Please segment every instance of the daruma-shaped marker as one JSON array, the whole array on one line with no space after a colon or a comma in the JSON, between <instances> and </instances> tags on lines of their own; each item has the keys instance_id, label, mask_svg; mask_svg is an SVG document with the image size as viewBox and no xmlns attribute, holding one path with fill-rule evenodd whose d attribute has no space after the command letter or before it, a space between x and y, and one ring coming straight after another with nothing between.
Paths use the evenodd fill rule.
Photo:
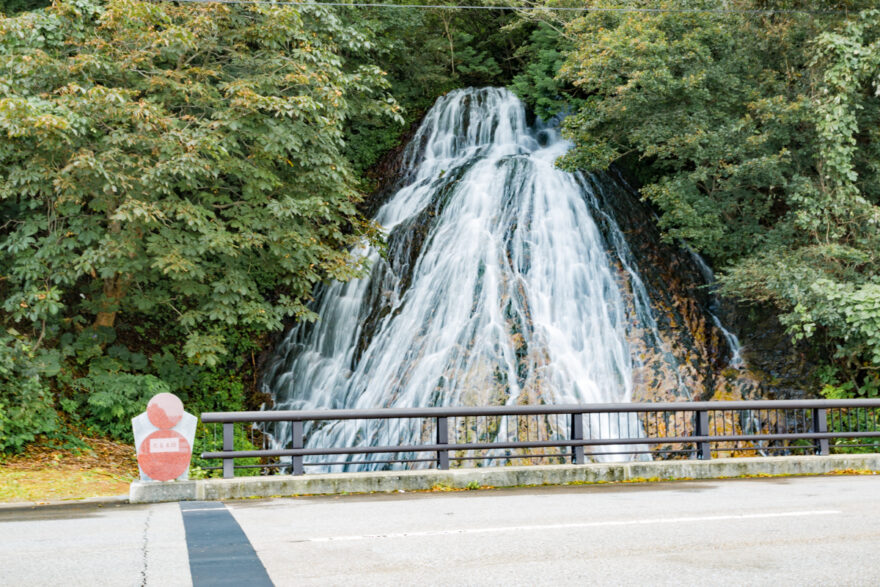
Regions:
<instances>
[{"instance_id":1,"label":"daruma-shaped marker","mask_svg":"<svg viewBox=\"0 0 880 587\"><path fill-rule=\"evenodd\" d=\"M184 412L184 408L181 400L173 394L169 393L159 393L150 400L147 406L147 415L150 422L159 429L170 429L177 425L183 416Z\"/></svg>"},{"instance_id":2,"label":"daruma-shaped marker","mask_svg":"<svg viewBox=\"0 0 880 587\"><path fill-rule=\"evenodd\" d=\"M160 393L153 397L148 404L146 413L132 420L137 449L138 463L143 477L149 480L169 481L183 477L187 474L192 452L192 441L195 429L195 417L185 412L181 400L171 393Z\"/></svg>"}]
</instances>

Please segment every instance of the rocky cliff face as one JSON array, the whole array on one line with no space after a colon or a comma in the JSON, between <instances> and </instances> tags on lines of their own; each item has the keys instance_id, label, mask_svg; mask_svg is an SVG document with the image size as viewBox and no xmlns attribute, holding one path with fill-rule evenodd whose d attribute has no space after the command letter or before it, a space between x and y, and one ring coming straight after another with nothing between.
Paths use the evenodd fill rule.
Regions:
<instances>
[{"instance_id":1,"label":"rocky cliff face","mask_svg":"<svg viewBox=\"0 0 880 587\"><path fill-rule=\"evenodd\" d=\"M626 235L627 241L651 296L662 338L682 363L680 371L696 400L748 399L796 399L815 397L816 384L811 374L818 358L809 356L804 346L795 346L770 309L754 306L743 306L715 295L711 273L701 259L685 248L663 241L650 208L618 172L614 178L623 188L612 195L603 191L603 208L609 212ZM655 357L641 371L642 390L637 396L649 401L680 398L674 383L675 377L656 360L657 352L645 349ZM738 354L740 360L730 360Z\"/></svg>"}]
</instances>

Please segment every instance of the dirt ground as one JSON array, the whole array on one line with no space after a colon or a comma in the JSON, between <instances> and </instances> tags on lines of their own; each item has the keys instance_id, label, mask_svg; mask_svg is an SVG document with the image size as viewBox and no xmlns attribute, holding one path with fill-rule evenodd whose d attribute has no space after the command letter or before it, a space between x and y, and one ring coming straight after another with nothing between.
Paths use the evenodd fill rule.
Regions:
<instances>
[{"instance_id":1,"label":"dirt ground","mask_svg":"<svg viewBox=\"0 0 880 587\"><path fill-rule=\"evenodd\" d=\"M45 446L32 446L25 453L11 457L0 457L0 502L44 502L120 495L128 493L130 482L138 476L135 447L98 438L82 438L91 449L76 451L55 449Z\"/></svg>"}]
</instances>

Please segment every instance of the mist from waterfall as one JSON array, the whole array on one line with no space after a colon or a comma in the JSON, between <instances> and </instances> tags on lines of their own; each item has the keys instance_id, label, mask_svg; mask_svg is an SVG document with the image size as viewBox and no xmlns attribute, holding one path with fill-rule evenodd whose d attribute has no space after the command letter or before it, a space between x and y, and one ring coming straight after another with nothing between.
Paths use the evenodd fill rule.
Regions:
<instances>
[{"instance_id":1,"label":"mist from waterfall","mask_svg":"<svg viewBox=\"0 0 880 587\"><path fill-rule=\"evenodd\" d=\"M630 343L637 329L662 348L648 297L619 228L610 216L603 216L604 235L594 219L601 213L594 192L595 180L561 171L553 164L570 146L553 127L529 123L522 103L506 89L460 89L440 98L428 114L404 154L403 185L374 216L387 233L387 250L362 250L372 264L368 277L321 288L314 307L320 320L296 325L278 348L264 378L265 389L272 394L276 409L309 409L628 402L632 398L635 355ZM425 431L404 423L383 432L341 422L307 429L307 446L382 445L415 440ZM285 444L285 425L270 431L277 447ZM604 427L606 434L614 434L614 423Z\"/></svg>"}]
</instances>

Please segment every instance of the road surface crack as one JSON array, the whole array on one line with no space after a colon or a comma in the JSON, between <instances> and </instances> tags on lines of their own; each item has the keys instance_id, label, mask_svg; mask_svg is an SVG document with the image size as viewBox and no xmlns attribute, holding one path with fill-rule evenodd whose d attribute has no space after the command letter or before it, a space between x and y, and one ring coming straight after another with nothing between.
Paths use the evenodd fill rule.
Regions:
<instances>
[{"instance_id":1,"label":"road surface crack","mask_svg":"<svg viewBox=\"0 0 880 587\"><path fill-rule=\"evenodd\" d=\"M147 584L148 560L148 538L150 526L150 521L153 513L153 509L150 509L146 518L143 534L142 547L143 556L141 574L141 587L145 587Z\"/></svg>"}]
</instances>

